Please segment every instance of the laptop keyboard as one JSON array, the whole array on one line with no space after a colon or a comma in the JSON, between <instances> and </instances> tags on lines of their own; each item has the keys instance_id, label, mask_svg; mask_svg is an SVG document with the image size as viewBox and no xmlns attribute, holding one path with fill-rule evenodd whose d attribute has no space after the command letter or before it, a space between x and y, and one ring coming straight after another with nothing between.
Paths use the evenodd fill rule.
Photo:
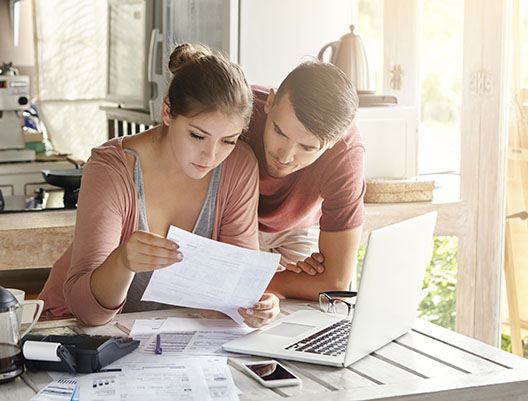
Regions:
<instances>
[{"instance_id":1,"label":"laptop keyboard","mask_svg":"<svg viewBox=\"0 0 528 401\"><path fill-rule=\"evenodd\" d=\"M351 320L347 319L343 319L313 334L300 340L293 344L285 347L286 350L290 350L302 352L306 352L332 356L339 356L345 351L349 335L351 324Z\"/></svg>"}]
</instances>

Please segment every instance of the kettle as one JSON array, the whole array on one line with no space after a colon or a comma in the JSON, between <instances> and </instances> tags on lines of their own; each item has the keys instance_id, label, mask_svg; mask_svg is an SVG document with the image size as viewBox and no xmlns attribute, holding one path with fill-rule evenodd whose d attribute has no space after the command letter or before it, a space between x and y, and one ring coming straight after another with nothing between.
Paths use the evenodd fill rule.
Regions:
<instances>
[{"instance_id":1,"label":"kettle","mask_svg":"<svg viewBox=\"0 0 528 401\"><path fill-rule=\"evenodd\" d=\"M329 47L331 49L330 56L330 62L342 70L355 86L358 94L373 94L375 91L375 80L374 73L369 63L366 47L360 35L355 32L355 25L350 26L351 33L346 34L338 41L329 43L322 47L318 55L318 60L325 61L323 57Z\"/></svg>"},{"instance_id":2,"label":"kettle","mask_svg":"<svg viewBox=\"0 0 528 401\"><path fill-rule=\"evenodd\" d=\"M20 344L20 337L21 315L22 306L18 301L14 294L0 286L0 384L9 382L24 372L24 361ZM23 335L27 334L36 323L40 314L37 314L29 328L25 331Z\"/></svg>"}]
</instances>

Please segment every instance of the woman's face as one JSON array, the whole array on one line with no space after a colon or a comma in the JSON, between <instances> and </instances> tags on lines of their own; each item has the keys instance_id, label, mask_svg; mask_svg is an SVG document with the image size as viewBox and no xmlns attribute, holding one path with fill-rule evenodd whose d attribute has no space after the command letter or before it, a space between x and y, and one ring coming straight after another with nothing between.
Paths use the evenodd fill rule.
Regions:
<instances>
[{"instance_id":1,"label":"woman's face","mask_svg":"<svg viewBox=\"0 0 528 401\"><path fill-rule=\"evenodd\" d=\"M192 117L187 117L180 115L173 119L168 113L163 112L163 121L168 127L168 134L167 139L173 155L176 162L187 176L194 179L201 179L228 157L234 148L244 126L242 120L237 116L227 116L218 112L202 113Z\"/></svg>"}]
</instances>

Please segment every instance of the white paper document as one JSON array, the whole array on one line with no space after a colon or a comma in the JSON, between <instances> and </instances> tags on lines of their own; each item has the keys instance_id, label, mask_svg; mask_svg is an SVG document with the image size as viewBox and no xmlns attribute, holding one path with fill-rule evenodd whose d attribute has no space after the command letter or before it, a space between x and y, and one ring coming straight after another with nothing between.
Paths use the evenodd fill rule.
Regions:
<instances>
[{"instance_id":1,"label":"white paper document","mask_svg":"<svg viewBox=\"0 0 528 401\"><path fill-rule=\"evenodd\" d=\"M238 401L238 392L225 357L182 357L160 356L156 358L149 358L144 355L142 361L131 361L113 364L113 371L106 371L66 378L62 378L51 383L39 392L32 401L141 401L146 400L167 401L171 400L186 401Z\"/></svg>"},{"instance_id":2,"label":"white paper document","mask_svg":"<svg viewBox=\"0 0 528 401\"><path fill-rule=\"evenodd\" d=\"M167 238L174 241L178 244L183 255L183 261L172 265L166 268L154 271L141 300L195 308L216 310L225 313L238 323L244 321L236 309L240 307L248 308L253 306L261 297L276 271L280 258L279 254L251 250L208 239L171 226Z\"/></svg>"},{"instance_id":3,"label":"white paper document","mask_svg":"<svg viewBox=\"0 0 528 401\"><path fill-rule=\"evenodd\" d=\"M246 326L241 326L228 319L207 319L179 318L167 318L163 324L159 326L154 333L151 330L149 337L144 334L147 330L146 327L154 323L142 320L136 320L132 329L130 336L135 339L140 339L141 344L137 352L150 354L154 354L156 343L156 335L160 333L161 347L164 354L227 355L232 355L222 350L222 345L227 342L245 335L254 330Z\"/></svg>"},{"instance_id":4,"label":"white paper document","mask_svg":"<svg viewBox=\"0 0 528 401\"><path fill-rule=\"evenodd\" d=\"M162 366L144 366L134 369L124 369L120 372L95 373L81 378L80 395L80 400L93 401L135 401L152 400L161 401L168 400L193 401L212 400L203 370L198 362L188 359L183 359L178 363Z\"/></svg>"},{"instance_id":5,"label":"white paper document","mask_svg":"<svg viewBox=\"0 0 528 401\"><path fill-rule=\"evenodd\" d=\"M140 341L140 347L145 345L151 338L157 334L159 329L166 321L165 319L136 319L130 332L129 337Z\"/></svg>"},{"instance_id":6,"label":"white paper document","mask_svg":"<svg viewBox=\"0 0 528 401\"><path fill-rule=\"evenodd\" d=\"M205 376L210 396L213 401L239 401L238 391L234 383L230 368L227 364L227 358L214 357L210 357L206 359L201 359L202 370Z\"/></svg>"},{"instance_id":7,"label":"white paper document","mask_svg":"<svg viewBox=\"0 0 528 401\"><path fill-rule=\"evenodd\" d=\"M50 383L31 399L31 401L68 401L76 399L76 393L78 389L78 378L61 378Z\"/></svg>"},{"instance_id":8,"label":"white paper document","mask_svg":"<svg viewBox=\"0 0 528 401\"><path fill-rule=\"evenodd\" d=\"M79 378L80 384L80 399L88 401L119 401L120 393L119 379L121 375L121 372L109 372L107 373L103 372L101 373L93 373Z\"/></svg>"},{"instance_id":9,"label":"white paper document","mask_svg":"<svg viewBox=\"0 0 528 401\"><path fill-rule=\"evenodd\" d=\"M81 401L99 401L102 394L104 400L117 401L156 400L207 401L238 401L238 393L225 357L203 356L172 356L168 354L159 355L140 353L136 350L106 367L113 369L121 369L121 372L111 372L88 375L81 380Z\"/></svg>"}]
</instances>

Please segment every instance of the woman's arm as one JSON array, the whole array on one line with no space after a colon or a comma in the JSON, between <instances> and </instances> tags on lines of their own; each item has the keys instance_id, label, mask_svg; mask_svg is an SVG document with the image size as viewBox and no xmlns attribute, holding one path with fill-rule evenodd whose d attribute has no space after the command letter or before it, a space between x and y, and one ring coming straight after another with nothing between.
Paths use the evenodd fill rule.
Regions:
<instances>
[{"instance_id":1,"label":"woman's arm","mask_svg":"<svg viewBox=\"0 0 528 401\"><path fill-rule=\"evenodd\" d=\"M112 165L92 161L87 163L84 171L78 205L76 226L70 266L64 288L65 300L70 310L78 320L88 325L101 325L112 319L122 306L135 272L168 266L176 261L179 253L173 242L153 234L142 232L134 232L137 226L137 207L133 182L127 182L126 165L120 170Z\"/></svg>"},{"instance_id":2,"label":"woman's arm","mask_svg":"<svg viewBox=\"0 0 528 401\"><path fill-rule=\"evenodd\" d=\"M177 244L159 235L143 231L135 231L128 239L112 252L104 262L91 275L90 285L92 292L99 304L108 309L118 309L125 299L129 288L136 272L149 271L163 268L182 260L182 256L178 249Z\"/></svg>"},{"instance_id":3,"label":"woman's arm","mask_svg":"<svg viewBox=\"0 0 528 401\"><path fill-rule=\"evenodd\" d=\"M123 239L129 236L137 224L131 215L133 209L132 196L122 173L126 171L105 161L94 161L92 153L92 159L88 161L84 168L79 196L76 221L71 260L63 290L66 303L69 309L78 320L87 325L98 325L110 321L120 308L119 304L112 307L106 307L99 302L91 290L91 277L95 270L104 263L109 256L120 244ZM114 291L118 292L128 286L127 281L113 280Z\"/></svg>"}]
</instances>

